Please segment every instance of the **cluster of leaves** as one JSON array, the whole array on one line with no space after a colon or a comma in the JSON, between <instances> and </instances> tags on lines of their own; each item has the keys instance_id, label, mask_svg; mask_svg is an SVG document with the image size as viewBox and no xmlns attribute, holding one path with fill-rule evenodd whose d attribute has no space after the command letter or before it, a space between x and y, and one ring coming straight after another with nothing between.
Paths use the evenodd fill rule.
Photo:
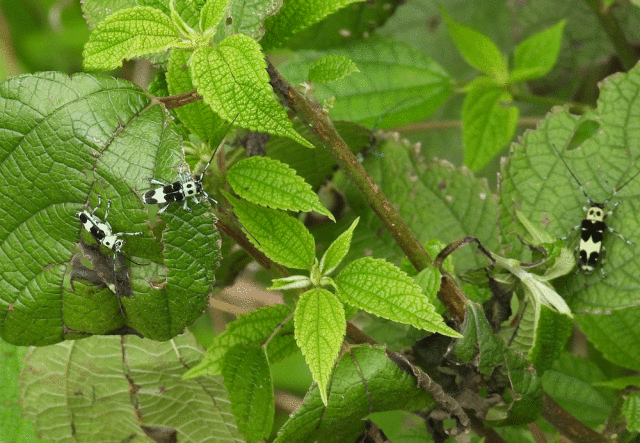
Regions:
<instances>
[{"instance_id":1,"label":"cluster of leaves","mask_svg":"<svg viewBox=\"0 0 640 443\"><path fill-rule=\"evenodd\" d=\"M581 116L559 108L513 146L496 195L468 170L479 171L513 138L529 82L545 78L557 63L568 21L561 18L522 39L506 58L491 38L453 19L443 7L438 12L464 61L482 74L461 87L441 64L408 44L379 35L363 38L395 15L396 2L378 1L372 6L352 0L303 0L262 3L253 10L237 0L158 0L107 2L96 0L82 4L91 32L82 55L87 71L120 68L123 59L149 58L163 71L146 92L131 83L100 75L47 73L15 77L0 83L0 219L1 266L0 336L9 343L48 347L30 350L20 383L23 410L41 436L54 440L90 438L120 441L142 436L155 441L259 441L273 435L275 411L272 365L301 350L315 383L297 410L278 431L277 442L352 441L365 432L371 412L396 410L417 411L437 442L457 431L445 419L454 418L457 430L471 426L467 413L476 416L475 432L519 442L524 424L554 422L545 391L588 426L614 428L625 440L640 432L638 378L622 377L622 368L640 369L637 275L640 265L633 248L612 244L605 286L600 275L571 275L574 262L570 249L555 240L580 221L583 196L556 152L555 145L595 201L605 201L637 168L639 134L633 122L640 109L640 69L607 78L595 110L580 106ZM290 304L265 307L239 317L203 352L190 332L182 333L205 309L223 250L217 223L270 271L271 289L287 292ZM205 176L205 186L234 211L230 224L213 217L209 203L194 205L191 213L175 204L160 216L140 199L150 176L170 182L186 159L194 170L207 161L227 122L235 119L236 132L269 133L268 157L231 155L229 169L220 168L220 191ZM461 108L466 169L438 160L426 164L419 148L385 134L371 134L369 127L389 128L417 122L441 111L457 93L464 96ZM142 231L142 236L126 238L125 257L96 245L74 214L100 200L113 202L109 220L116 231ZM618 197L622 203L611 224L636 243L639 182L632 181ZM577 358L565 350L575 320L604 358L600 364L614 374L606 377L595 362ZM323 206L316 191L326 180L351 210L342 219ZM262 53L287 43L295 52L275 68ZM444 243L472 237L484 254L459 251ZM329 220L322 228L306 226L298 214L315 212ZM574 420L566 423L565 435L576 429L594 440L603 437ZM389 348L412 346L415 359L398 358ZM347 333L353 315L359 315L363 331ZM469 271L461 288L454 275L482 266L481 275ZM274 89L296 117L293 121L273 96ZM512 241L514 230L532 245ZM20 354L11 356L12 367L20 367ZM365 153L359 163L352 151ZM335 147L346 141L351 151Z\"/></svg>"}]
</instances>

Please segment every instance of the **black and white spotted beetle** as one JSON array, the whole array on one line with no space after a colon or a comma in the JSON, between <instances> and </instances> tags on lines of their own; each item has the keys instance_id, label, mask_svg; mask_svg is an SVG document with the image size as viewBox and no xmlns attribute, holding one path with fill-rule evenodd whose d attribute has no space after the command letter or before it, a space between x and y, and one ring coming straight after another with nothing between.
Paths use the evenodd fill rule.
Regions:
<instances>
[{"instance_id":1,"label":"black and white spotted beetle","mask_svg":"<svg viewBox=\"0 0 640 443\"><path fill-rule=\"evenodd\" d=\"M142 235L142 232L127 233L123 232L113 233L112 227L107 220L112 200L108 200L104 217L104 221L95 215L96 210L101 206L101 198L98 194L98 205L90 211L84 210L76 213L84 227L98 243L114 251L115 254L120 253L124 244L124 240L117 237L128 235L129 236ZM114 255L114 274L116 270L116 258Z\"/></svg>"},{"instance_id":2,"label":"black and white spotted beetle","mask_svg":"<svg viewBox=\"0 0 640 443\"><path fill-rule=\"evenodd\" d=\"M626 239L619 233L612 228L606 225L605 220L615 209L622 202L616 201L610 211L605 212L605 207L620 190L640 174L639 171L617 188L613 189L611 195L603 203L597 203L590 198L583 186L566 162L554 144L553 146L558 155L580 188L587 201L588 207L582 207L586 214L580 225L575 226L573 230L580 229L581 233L578 249L579 254L578 261L578 268L585 274L590 275L602 261L605 251L604 247L602 243L605 231L612 232L630 246L634 243ZM567 236L561 238L565 240Z\"/></svg>"},{"instance_id":3,"label":"black and white spotted beetle","mask_svg":"<svg viewBox=\"0 0 640 443\"><path fill-rule=\"evenodd\" d=\"M205 172L209 167L218 149L238 116L236 116L226 129L219 143L214 150L212 155L209 161L199 175L193 175L182 171L182 166L178 174L178 180L172 183L167 184L152 178L147 178L151 184L160 185L161 187L150 190L143 194L142 199L145 204L162 204L166 205L157 212L161 215L169 206L173 202L183 202L183 209L192 212L187 203L187 201L190 196L197 205L206 199L210 199L217 204L216 200L209 196L207 192L203 189L202 183ZM200 193L202 198L197 198Z\"/></svg>"}]
</instances>

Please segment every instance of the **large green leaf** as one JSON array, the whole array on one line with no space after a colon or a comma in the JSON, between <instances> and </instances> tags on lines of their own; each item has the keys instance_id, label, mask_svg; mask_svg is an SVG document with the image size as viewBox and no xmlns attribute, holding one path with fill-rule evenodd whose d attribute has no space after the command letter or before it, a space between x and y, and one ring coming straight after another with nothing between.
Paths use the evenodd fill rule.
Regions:
<instances>
[{"instance_id":1,"label":"large green leaf","mask_svg":"<svg viewBox=\"0 0 640 443\"><path fill-rule=\"evenodd\" d=\"M159 106L152 106L146 93L133 84L98 76L78 75L71 78L55 72L13 78L0 84L0 181L4 196L0 203L0 216L4 221L0 229L0 335L8 342L25 345L43 345L91 334L138 332L149 338L166 340L179 333L199 316L206 306L219 256L218 235L204 205L198 205L190 215L176 204L165 213L166 226L157 220L151 221L139 195L150 187L145 177L153 177L170 182L175 179L175 169L180 163L180 141L168 116ZM112 200L108 219L115 232L144 232L141 236L126 237L123 253L137 264L130 263L119 253L117 262L118 272L113 272L114 251L98 249L75 215L89 204L97 205L97 194L102 195L102 206L96 209L96 216L104 219L106 200Z\"/></svg>"},{"instance_id":2,"label":"large green leaf","mask_svg":"<svg viewBox=\"0 0 640 443\"><path fill-rule=\"evenodd\" d=\"M143 440L163 435L165 441L195 442L210 441L244 441L236 426L221 377L203 377L196 380L184 380L181 376L201 358L202 352L193 336L187 333L164 343L154 342L136 337L92 337L84 340L70 341L52 346L32 349L27 357L28 367L21 372L20 386L24 415L34 421L34 426L40 436L57 441L76 441L81 442Z\"/></svg>"},{"instance_id":3,"label":"large green leaf","mask_svg":"<svg viewBox=\"0 0 640 443\"><path fill-rule=\"evenodd\" d=\"M231 402L231 408L235 416L238 427L249 442L263 440L271 433L275 413L273 384L265 348L248 344L238 344L229 349L225 356L225 360L222 369L225 387L227 388Z\"/></svg>"},{"instance_id":4,"label":"large green leaf","mask_svg":"<svg viewBox=\"0 0 640 443\"><path fill-rule=\"evenodd\" d=\"M543 387L547 393L572 415L584 423L594 427L600 425L606 421L613 408L615 400L613 390L602 387L593 387L595 383L605 381L606 377L594 363L586 359L574 356L565 352L542 377Z\"/></svg>"},{"instance_id":5,"label":"large green leaf","mask_svg":"<svg viewBox=\"0 0 640 443\"><path fill-rule=\"evenodd\" d=\"M287 41L287 48L295 50L306 49L314 49L323 50L329 48L341 47L354 41L370 37L374 32L382 27L389 18L393 17L401 3L394 0L378 0L374 2L364 2L354 3L333 13L321 21L299 32Z\"/></svg>"},{"instance_id":6,"label":"large green leaf","mask_svg":"<svg viewBox=\"0 0 640 443\"><path fill-rule=\"evenodd\" d=\"M265 48L281 45L286 39L313 24L318 22L326 17L330 14L349 4L361 1L363 0L290 0L284 3L278 14L267 19L265 23L266 33L262 43Z\"/></svg>"},{"instance_id":7,"label":"large green leaf","mask_svg":"<svg viewBox=\"0 0 640 443\"><path fill-rule=\"evenodd\" d=\"M445 161L426 162L419 148L395 140L389 137L378 141L378 154L366 157L364 164L374 181L397 207L400 214L422 243L437 237L445 244L468 235L476 236L486 248L493 249L497 245L496 212L496 202L486 181L474 177L466 168L460 169ZM347 259L373 253L375 257L387 257L393 262L404 256L395 242L383 227L380 221L353 186L347 184L345 190L351 209L362 218L354 233L351 249ZM466 248L455 253L453 258L457 268L463 270L472 267L486 266L488 260L470 248Z\"/></svg>"},{"instance_id":8,"label":"large green leaf","mask_svg":"<svg viewBox=\"0 0 640 443\"><path fill-rule=\"evenodd\" d=\"M373 38L363 42L355 43L345 48L327 50L326 52L312 51L299 51L292 61L285 63L279 68L291 83L307 82L309 66L312 62L328 55L340 55L353 61L360 71L339 80L324 84L315 84L316 94L320 102L334 96L337 100L329 113L333 119L357 122L369 127L388 128L422 120L430 115L449 97L452 87L452 80L448 73L435 61L407 45L399 42Z\"/></svg>"},{"instance_id":9,"label":"large green leaf","mask_svg":"<svg viewBox=\"0 0 640 443\"><path fill-rule=\"evenodd\" d=\"M365 429L364 417L373 412L395 410L417 410L435 404L430 394L417 388L415 378L402 370L387 357L383 349L364 346L353 348L342 357L334 371L328 395L328 405L324 407L317 385L305 397L304 402L281 429L275 442L282 443L299 443L319 441L354 441Z\"/></svg>"},{"instance_id":10,"label":"large green leaf","mask_svg":"<svg viewBox=\"0 0 640 443\"><path fill-rule=\"evenodd\" d=\"M25 366L24 359L28 348L14 346L0 340L0 355L2 355L3 377L0 378L0 402L3 406L0 409L0 430L1 434L0 439L1 442L30 443L42 442L36 435L33 429L33 424L30 420L21 418L21 410L19 392L18 377L20 370Z\"/></svg>"},{"instance_id":11,"label":"large green leaf","mask_svg":"<svg viewBox=\"0 0 640 443\"><path fill-rule=\"evenodd\" d=\"M627 73L613 75L603 82L597 109L580 117L569 114L566 110L556 109L540 124L537 130L526 133L520 144L513 145L510 161L503 166L500 201L501 213L499 220L502 232L524 232L516 221L514 207L518 207L527 218L554 237L569 236L568 246L577 245L577 233L571 231L584 217L585 197L559 156L563 157L590 197L598 203L612 197L613 189L638 172L640 155L640 131L635 123L640 107L640 69L636 67ZM640 256L636 252L636 247L626 244L611 233L605 233L603 244L606 251L606 260L601 269L607 275L605 280L598 270L589 276L579 272L554 281L554 287L563 295L574 314L590 316L578 319L591 340L607 357L623 365L636 368L640 367L640 356L636 351L635 337L640 333L640 326L635 317L640 301L637 277L640 273ZM607 218L607 224L635 243L639 243L638 231L640 180L634 179L614 196L606 209L611 209L616 201L621 202L613 215ZM514 244L516 250L521 246Z\"/></svg>"}]
</instances>

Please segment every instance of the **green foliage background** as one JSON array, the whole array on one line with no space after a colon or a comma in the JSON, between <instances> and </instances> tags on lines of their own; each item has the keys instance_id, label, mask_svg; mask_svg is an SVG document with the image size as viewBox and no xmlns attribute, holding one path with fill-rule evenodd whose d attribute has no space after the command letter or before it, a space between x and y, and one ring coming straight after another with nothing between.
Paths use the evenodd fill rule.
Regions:
<instances>
[{"instance_id":1,"label":"green foliage background","mask_svg":"<svg viewBox=\"0 0 640 443\"><path fill-rule=\"evenodd\" d=\"M414 280L412 267L402 262L406 255L345 170L340 170L315 135L295 120L291 126L282 108L273 100L257 38L278 69L294 85L313 79L308 85L354 153L422 243L436 239L444 244L465 236L475 236L494 253L531 262L530 252L515 238L531 234L518 221L516 210L553 239L567 234L583 217L584 197L552 147L556 147L595 201L607 200L613 189L637 171L640 69L626 66L627 72L608 76L628 61L604 31L587 1L514 2L409 0L400 6L399 2L308 1L308 9L285 5L279 15L277 2L255 2L260 14L246 14L236 1L228 12L235 18L218 25L215 2L87 2L62 8L57 2L32 0L27 2L6 1L1 6L9 34L2 42L0 72L5 77L28 72L57 71L15 78L1 83L0 146L2 335L16 345L56 346L29 350L25 367L20 349L2 342L9 369L2 379L3 407L0 420L5 441L36 441L28 427L53 440L68 438L72 426L78 434L122 440L136 434L145 440L166 431L158 423L189 436L190 441L276 439L283 442L334 438L348 441L361 433L369 412L433 407L433 397L415 388L414 379L388 360L381 347L364 346L339 354L344 322L358 307L383 318L368 316L361 324L382 343L411 345L426 334L418 328L451 334L439 314L445 309L435 297L440 273L424 273ZM637 399L612 382L628 370L640 370L638 276L640 272L637 250L609 234L605 241L607 278L570 273L553 282L589 343L580 358L569 350L570 320L543 306L542 313L525 312L513 352L493 331L474 302L467 307L471 319L462 329L455 356L487 375L500 366L514 397L494 409L493 424L507 441L528 441L518 425L538 418L543 390L587 425L600 431L611 416L626 417L628 437L639 430ZM253 237L248 239L272 261L307 274L296 282L316 285L317 261L339 235L354 226L335 273L322 282L337 293L320 288L308 292L297 312L279 305L252 312L213 338L206 318L181 336L207 306L213 281L231 281L249 260L222 243L206 204L182 212L180 203L160 219L138 197L149 188L146 176L171 181L182 159L182 136L186 161L194 168L209 158L198 143L219 141L223 121L238 115L237 126L252 131L271 132L266 157L238 163L240 153L230 153L229 185L238 197L213 191L219 200L227 202ZM164 39L148 51L155 65L168 68L148 89L176 94L196 88L205 99L165 113L150 94L126 79L147 87L153 67L139 60L120 66L122 53L84 60L85 66L117 70L108 76L77 73L82 71L82 52L90 56L104 41L91 41L87 26L110 29L105 12L140 5L140 17L151 17ZM107 200L113 203L109 219L115 231L143 231L140 237L126 237L127 256L143 265L133 266L122 259L113 278L131 268L131 297L68 276L66 265L74 255L107 281L109 269L100 255L82 245L91 242L74 213L96 205L102 218ZM282 377L270 371L282 364L283 372L298 375L301 347L317 385L309 391L300 410L274 435L286 419L273 410L273 383ZM637 244L640 181L632 181L612 201L621 201L609 225ZM323 194L323 207L314 194L329 177L335 194L347 203L347 216L336 223L308 227L283 211L315 211L333 217L326 208L332 189ZM619 3L611 10L630 46L639 42L640 10L632 3ZM161 52L194 30L215 33L218 46ZM456 273L486 266L487 258L467 248L452 255ZM132 330L160 343L135 337L86 337ZM212 72L256 89L209 81ZM490 297L486 289L468 290L468 297L484 301ZM398 128L410 140L370 130ZM110 414L101 430L90 427L95 416ZM270 332L295 312L295 329L292 322L272 336ZM330 329L314 309L323 306L332 320ZM404 296L395 301L389 288L402 286ZM171 18L181 16L184 28L176 32ZM49 423L65 424L53 432L43 432ZM196 402L187 408L180 395L189 395ZM131 46L131 57L151 46ZM20 389L25 419L18 418ZM19 385L14 381L19 367L25 368ZM117 437L107 423L121 423ZM297 394L305 395L307 372ZM411 441L413 435L398 435L397 441ZM57 387L58 378L75 382ZM214 342L205 354L200 345ZM272 280L262 271L255 278Z\"/></svg>"}]
</instances>

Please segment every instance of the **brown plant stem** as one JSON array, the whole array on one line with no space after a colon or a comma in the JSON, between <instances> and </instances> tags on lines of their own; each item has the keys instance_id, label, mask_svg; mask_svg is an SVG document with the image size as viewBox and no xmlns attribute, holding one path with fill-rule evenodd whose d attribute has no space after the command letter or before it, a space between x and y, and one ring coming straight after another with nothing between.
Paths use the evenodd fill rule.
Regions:
<instances>
[{"instance_id":1,"label":"brown plant stem","mask_svg":"<svg viewBox=\"0 0 640 443\"><path fill-rule=\"evenodd\" d=\"M330 153L336 162L352 180L369 205L374 211L415 268L419 271L431 265L432 261L428 254L400 216L398 212L365 170L338 133L322 108L318 103L313 103L305 97L288 83L276 69L267 58L267 68L273 89L288 101L288 105Z\"/></svg>"},{"instance_id":2,"label":"brown plant stem","mask_svg":"<svg viewBox=\"0 0 640 443\"><path fill-rule=\"evenodd\" d=\"M564 436L573 442L580 443L606 443L611 442L606 438L592 429L576 419L575 417L565 410L548 395L549 394L543 393L543 409L541 415L545 420L555 428Z\"/></svg>"}]
</instances>

